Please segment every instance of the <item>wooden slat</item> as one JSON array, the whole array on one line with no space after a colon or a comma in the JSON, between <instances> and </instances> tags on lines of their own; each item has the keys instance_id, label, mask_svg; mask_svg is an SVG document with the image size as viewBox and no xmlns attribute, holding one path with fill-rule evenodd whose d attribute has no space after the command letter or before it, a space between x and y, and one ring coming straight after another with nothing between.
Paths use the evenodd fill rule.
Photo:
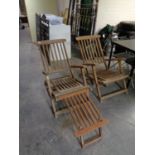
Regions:
<instances>
[{"instance_id":1,"label":"wooden slat","mask_svg":"<svg viewBox=\"0 0 155 155\"><path fill-rule=\"evenodd\" d=\"M61 82L64 86L64 87L68 89L68 88L72 88L71 87L66 80L67 79L62 79Z\"/></svg>"},{"instance_id":2,"label":"wooden slat","mask_svg":"<svg viewBox=\"0 0 155 155\"><path fill-rule=\"evenodd\" d=\"M81 53L82 59L85 59L83 51L83 47L81 41L78 41Z\"/></svg>"},{"instance_id":3,"label":"wooden slat","mask_svg":"<svg viewBox=\"0 0 155 155\"><path fill-rule=\"evenodd\" d=\"M84 100L84 103L85 101L88 105L91 112L91 115L95 117L95 120L98 120L99 118L99 114L94 110L96 110L92 105L90 101L90 97L89 99L88 96L83 94L81 94L81 96Z\"/></svg>"},{"instance_id":4,"label":"wooden slat","mask_svg":"<svg viewBox=\"0 0 155 155\"><path fill-rule=\"evenodd\" d=\"M101 114L98 109L90 97L89 99L87 95L87 98L90 102L92 106L92 109L96 111L96 114L98 115L98 119L99 121L102 117ZM95 112L94 111L94 113L95 113Z\"/></svg>"},{"instance_id":5,"label":"wooden slat","mask_svg":"<svg viewBox=\"0 0 155 155\"><path fill-rule=\"evenodd\" d=\"M70 106L70 107L67 108L71 108L73 113L71 114L75 116L75 119L77 119L79 123L81 129L84 128L85 125L82 119L77 110L78 108L73 104L72 100L68 99L67 99ZM76 110L75 111L75 109L76 109ZM78 129L79 129L79 128L78 127Z\"/></svg>"},{"instance_id":6,"label":"wooden slat","mask_svg":"<svg viewBox=\"0 0 155 155\"><path fill-rule=\"evenodd\" d=\"M75 104L80 105L80 109L84 115L86 117L84 119L88 122L88 126L90 126L92 123L92 121L90 117L88 112L87 111L86 107L84 106L83 102L84 101L80 102L80 95L74 96L75 100L76 98L77 103ZM83 104L80 104L81 103Z\"/></svg>"},{"instance_id":7,"label":"wooden slat","mask_svg":"<svg viewBox=\"0 0 155 155\"><path fill-rule=\"evenodd\" d=\"M96 38L100 38L100 35L89 35L85 36L81 36L77 37L76 38L77 41L82 40L91 39Z\"/></svg>"},{"instance_id":8,"label":"wooden slat","mask_svg":"<svg viewBox=\"0 0 155 155\"><path fill-rule=\"evenodd\" d=\"M88 116L88 118L92 119L91 120L90 124L93 124L96 120L94 117L94 116L89 108L88 102L85 102L81 95L79 95L79 98L82 102L84 106L83 108L85 108L84 111L86 111L86 112ZM86 95L85 93L84 95Z\"/></svg>"},{"instance_id":9,"label":"wooden slat","mask_svg":"<svg viewBox=\"0 0 155 155\"><path fill-rule=\"evenodd\" d=\"M96 47L96 57L99 57L97 58L101 57L100 50L99 46L96 39L93 39L95 45L94 48ZM103 61L101 59L97 59L99 64L100 63Z\"/></svg>"},{"instance_id":10,"label":"wooden slat","mask_svg":"<svg viewBox=\"0 0 155 155\"><path fill-rule=\"evenodd\" d=\"M89 57L88 53L89 53L87 45L85 41L85 39L83 42L85 50L84 52L85 52L86 59L89 60Z\"/></svg>"},{"instance_id":11,"label":"wooden slat","mask_svg":"<svg viewBox=\"0 0 155 155\"><path fill-rule=\"evenodd\" d=\"M53 40L45 40L39 41L35 44L42 45L51 44L55 43L64 42L67 40L65 39L57 39Z\"/></svg>"},{"instance_id":12,"label":"wooden slat","mask_svg":"<svg viewBox=\"0 0 155 155\"><path fill-rule=\"evenodd\" d=\"M104 55L103 50L101 46L101 44L99 38L97 40L99 46L100 52L102 56L101 57L103 58L103 62L105 66L105 68L107 68L106 61L104 59Z\"/></svg>"},{"instance_id":13,"label":"wooden slat","mask_svg":"<svg viewBox=\"0 0 155 155\"><path fill-rule=\"evenodd\" d=\"M68 101L68 99L64 99L64 100L70 112L75 124L77 128L81 129L82 128L79 118L78 120L74 113L72 108L69 108L70 107L71 107Z\"/></svg>"},{"instance_id":14,"label":"wooden slat","mask_svg":"<svg viewBox=\"0 0 155 155\"><path fill-rule=\"evenodd\" d=\"M95 129L99 128L108 123L108 120L107 119L103 119L99 121L90 126L91 127L86 128L76 131L74 135L77 137L83 136L90 132L95 130Z\"/></svg>"},{"instance_id":15,"label":"wooden slat","mask_svg":"<svg viewBox=\"0 0 155 155\"><path fill-rule=\"evenodd\" d=\"M103 76L103 81L102 82L106 84L113 83L117 81L121 81L129 77L127 76L129 75L120 75L113 77L111 77L107 78L109 77L105 78ZM99 78L102 79L102 77Z\"/></svg>"},{"instance_id":16,"label":"wooden slat","mask_svg":"<svg viewBox=\"0 0 155 155\"><path fill-rule=\"evenodd\" d=\"M92 47L91 40L86 40L87 44L87 46L89 53L89 58L92 62L94 59L93 58L93 54L92 56L93 52Z\"/></svg>"},{"instance_id":17,"label":"wooden slat","mask_svg":"<svg viewBox=\"0 0 155 155\"><path fill-rule=\"evenodd\" d=\"M124 93L128 91L128 89L119 89L121 90L117 90L106 94L101 97L103 99L105 99L116 95Z\"/></svg>"},{"instance_id":18,"label":"wooden slat","mask_svg":"<svg viewBox=\"0 0 155 155\"><path fill-rule=\"evenodd\" d=\"M83 87L73 90L75 91L71 90L73 91L69 90L70 91L66 94L65 92L64 94L62 93L59 97L59 99L63 99L62 100L69 97L76 95L78 95L80 93L87 93L89 91L89 87L85 87L87 86Z\"/></svg>"},{"instance_id":19,"label":"wooden slat","mask_svg":"<svg viewBox=\"0 0 155 155\"><path fill-rule=\"evenodd\" d=\"M83 114L79 109L78 107L75 111L74 109L74 113L76 114L76 117L80 119L80 123L82 124L80 124L82 127L83 128L87 127L89 125L87 121L86 122L85 118ZM67 100L70 101L70 102L72 106L72 107L76 106L76 102L77 103L75 99L76 98L70 97L71 98Z\"/></svg>"}]
</instances>

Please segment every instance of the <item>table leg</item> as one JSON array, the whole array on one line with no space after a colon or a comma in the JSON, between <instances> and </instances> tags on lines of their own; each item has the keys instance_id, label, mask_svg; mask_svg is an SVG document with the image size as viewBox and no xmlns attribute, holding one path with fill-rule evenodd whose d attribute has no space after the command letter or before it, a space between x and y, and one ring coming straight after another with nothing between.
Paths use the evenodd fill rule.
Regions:
<instances>
[{"instance_id":1,"label":"table leg","mask_svg":"<svg viewBox=\"0 0 155 155\"><path fill-rule=\"evenodd\" d=\"M129 76L129 79L127 83L127 88L128 88L131 81L131 77L132 77L134 72L135 66L132 66Z\"/></svg>"},{"instance_id":2,"label":"table leg","mask_svg":"<svg viewBox=\"0 0 155 155\"><path fill-rule=\"evenodd\" d=\"M108 64L108 70L110 67L111 59L113 51L114 44L112 43L110 54Z\"/></svg>"}]
</instances>

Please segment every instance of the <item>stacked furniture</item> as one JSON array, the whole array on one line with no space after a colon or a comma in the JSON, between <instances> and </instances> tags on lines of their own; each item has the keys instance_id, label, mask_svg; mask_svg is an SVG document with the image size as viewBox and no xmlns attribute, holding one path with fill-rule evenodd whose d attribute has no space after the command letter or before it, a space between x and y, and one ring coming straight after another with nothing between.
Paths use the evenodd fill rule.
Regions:
<instances>
[{"instance_id":1,"label":"stacked furniture","mask_svg":"<svg viewBox=\"0 0 155 155\"><path fill-rule=\"evenodd\" d=\"M62 38L66 39L65 45L67 49L67 53L69 58L71 58L71 34L70 25L63 24L63 19L64 18L60 17L50 14L40 14L36 13L36 27L37 41L46 40L53 40Z\"/></svg>"}]
</instances>

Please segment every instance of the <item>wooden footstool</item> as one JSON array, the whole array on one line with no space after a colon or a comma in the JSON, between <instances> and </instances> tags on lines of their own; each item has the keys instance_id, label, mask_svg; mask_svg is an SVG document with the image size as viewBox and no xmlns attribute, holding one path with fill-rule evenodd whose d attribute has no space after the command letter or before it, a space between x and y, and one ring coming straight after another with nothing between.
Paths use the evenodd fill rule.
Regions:
<instances>
[{"instance_id":1,"label":"wooden footstool","mask_svg":"<svg viewBox=\"0 0 155 155\"><path fill-rule=\"evenodd\" d=\"M95 142L98 140L100 140L102 135L102 126L103 126L108 123L108 120L102 117L99 111L89 96L89 90L90 89L86 88L85 89L62 96L61 98L67 106L69 110L70 114L70 115L72 118L76 129L75 130L74 134L80 141L81 146L82 148L85 146ZM89 138L85 139L84 140L84 136L88 135L89 133ZM94 131L95 135L94 137L94 135L90 137L90 133L91 135Z\"/></svg>"}]
</instances>

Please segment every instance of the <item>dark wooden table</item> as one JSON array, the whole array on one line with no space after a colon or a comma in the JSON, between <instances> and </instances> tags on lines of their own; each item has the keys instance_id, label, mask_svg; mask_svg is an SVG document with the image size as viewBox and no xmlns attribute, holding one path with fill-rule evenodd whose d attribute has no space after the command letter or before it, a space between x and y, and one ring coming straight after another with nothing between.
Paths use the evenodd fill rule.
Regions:
<instances>
[{"instance_id":1,"label":"dark wooden table","mask_svg":"<svg viewBox=\"0 0 155 155\"><path fill-rule=\"evenodd\" d=\"M112 41L112 45L110 55L109 57L108 68L110 67L111 60L113 53L113 49L115 45L118 46L122 47L123 48L128 51L133 52L131 53L135 54L135 39L132 39L128 40L118 40ZM132 64L134 65L130 65L132 66L129 76L130 78L127 83L127 88L129 86L131 78L133 74L135 68L135 64ZM133 59L135 59L134 57Z\"/></svg>"}]
</instances>

